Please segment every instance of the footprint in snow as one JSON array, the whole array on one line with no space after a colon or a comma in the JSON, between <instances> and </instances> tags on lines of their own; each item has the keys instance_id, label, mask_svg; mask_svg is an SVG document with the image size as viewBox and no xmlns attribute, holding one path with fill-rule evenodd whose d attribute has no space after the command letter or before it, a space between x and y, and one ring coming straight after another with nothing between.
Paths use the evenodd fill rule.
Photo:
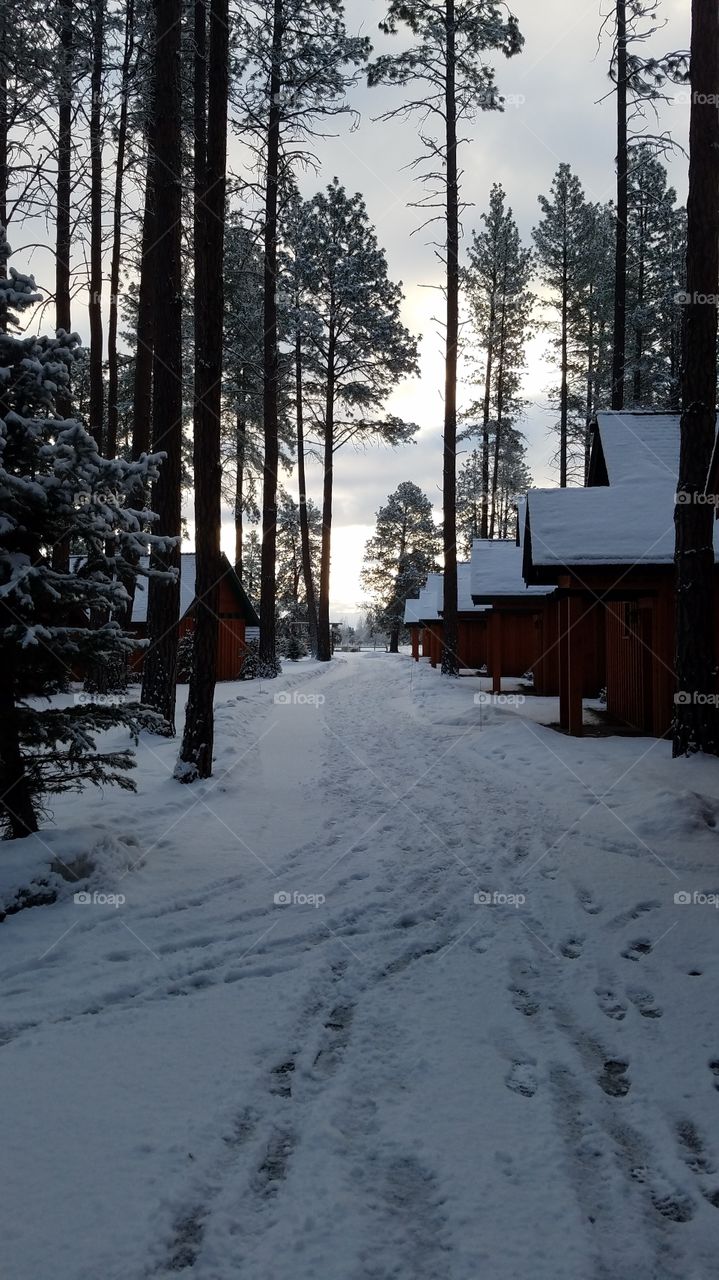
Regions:
<instances>
[{"instance_id":1,"label":"footprint in snow","mask_svg":"<svg viewBox=\"0 0 719 1280\"><path fill-rule=\"evenodd\" d=\"M709 1064L709 1068L714 1078L714 1086L719 1092L719 1058L710 1060Z\"/></svg>"},{"instance_id":2,"label":"footprint in snow","mask_svg":"<svg viewBox=\"0 0 719 1280\"><path fill-rule=\"evenodd\" d=\"M657 1019L663 1016L663 1010L656 1002L651 992L642 989L628 988L627 995L642 1017L653 1019Z\"/></svg>"},{"instance_id":3,"label":"footprint in snow","mask_svg":"<svg viewBox=\"0 0 719 1280\"><path fill-rule=\"evenodd\" d=\"M627 1012L627 1006L611 988L595 988L595 992L600 1010L608 1017L621 1022L625 1017Z\"/></svg>"},{"instance_id":4,"label":"footprint in snow","mask_svg":"<svg viewBox=\"0 0 719 1280\"><path fill-rule=\"evenodd\" d=\"M598 1082L603 1091L610 1097L624 1097L630 1090L630 1083L626 1076L629 1064L621 1060L615 1059L609 1059L604 1064L602 1072L598 1078Z\"/></svg>"},{"instance_id":5,"label":"footprint in snow","mask_svg":"<svg viewBox=\"0 0 719 1280\"><path fill-rule=\"evenodd\" d=\"M561 944L560 949L562 956L573 959L577 958L582 955L583 945L583 939L572 935L565 942Z\"/></svg>"},{"instance_id":6,"label":"footprint in snow","mask_svg":"<svg viewBox=\"0 0 719 1280\"><path fill-rule=\"evenodd\" d=\"M633 961L639 961L642 957L651 953L653 949L653 945L649 939L638 939L628 944L626 948L621 953L623 957Z\"/></svg>"},{"instance_id":7,"label":"footprint in snow","mask_svg":"<svg viewBox=\"0 0 719 1280\"><path fill-rule=\"evenodd\" d=\"M506 1087L512 1091L529 1098L534 1095L538 1086L536 1074L532 1065L526 1062L515 1062L505 1079Z\"/></svg>"},{"instance_id":8,"label":"footprint in snow","mask_svg":"<svg viewBox=\"0 0 719 1280\"><path fill-rule=\"evenodd\" d=\"M689 1169L694 1173L700 1175L714 1174L715 1166L712 1160L706 1154L703 1142L695 1125L689 1120L683 1120L676 1126L676 1133L682 1156Z\"/></svg>"},{"instance_id":9,"label":"footprint in snow","mask_svg":"<svg viewBox=\"0 0 719 1280\"><path fill-rule=\"evenodd\" d=\"M641 918L646 914L659 908L662 904L656 900L641 901L631 908L617 915L608 922L608 927L613 928L620 928L628 924Z\"/></svg>"},{"instance_id":10,"label":"footprint in snow","mask_svg":"<svg viewBox=\"0 0 719 1280\"><path fill-rule=\"evenodd\" d=\"M598 914L603 910L602 906L595 901L592 895L588 890L580 889L577 893L578 902L582 908L587 914L592 915Z\"/></svg>"}]
</instances>

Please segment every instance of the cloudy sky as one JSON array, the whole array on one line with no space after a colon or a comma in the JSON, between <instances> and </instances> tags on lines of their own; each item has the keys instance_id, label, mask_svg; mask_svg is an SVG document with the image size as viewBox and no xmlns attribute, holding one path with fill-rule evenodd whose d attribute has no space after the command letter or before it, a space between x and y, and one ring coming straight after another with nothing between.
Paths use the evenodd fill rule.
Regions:
<instances>
[{"instance_id":1,"label":"cloudy sky","mask_svg":"<svg viewBox=\"0 0 719 1280\"><path fill-rule=\"evenodd\" d=\"M396 450L379 449L339 452L335 474L335 507L332 566L332 599L335 617L355 615L363 598L359 577L364 543L372 530L376 510L402 479L415 481L441 506L441 454L442 386L441 339L432 316L441 312L441 270L428 231L412 235L422 216L407 205L418 196L417 185L406 165L417 152L416 127L410 123L376 121L383 109L398 102L401 90L361 87L355 88L351 101L361 114L360 127L318 144L319 173L302 178L303 193L308 196L335 175L351 191L362 191L388 260L391 275L405 284L404 322L421 337L421 377L398 388L391 407L419 425L416 443ZM484 113L464 131L469 139L462 152L464 199L472 206L464 212L464 240L478 223L494 181L503 183L525 241L537 219L537 195L548 192L557 164L566 160L581 178L588 200L605 201L613 196L614 123L612 98L600 103L609 88L607 73L608 47L597 47L600 0L513 0L525 41L524 53L509 61L496 58L498 86L511 103L503 113ZM552 417L547 408L545 391L552 374L544 359L544 340L531 344L525 388L528 405L523 424L535 483L554 483L548 462L553 449L548 430ZM654 53L688 46L689 0L660 0L666 26L650 46ZM349 29L369 35L378 51L393 43L376 30L385 10L384 0L347 0ZM689 110L680 91L679 101L662 109L661 123L679 143L686 143ZM672 181L683 201L686 191L686 157L679 153L669 163ZM321 496L321 469L313 467L308 478L313 498ZM604 12L611 0L601 0Z\"/></svg>"}]
</instances>

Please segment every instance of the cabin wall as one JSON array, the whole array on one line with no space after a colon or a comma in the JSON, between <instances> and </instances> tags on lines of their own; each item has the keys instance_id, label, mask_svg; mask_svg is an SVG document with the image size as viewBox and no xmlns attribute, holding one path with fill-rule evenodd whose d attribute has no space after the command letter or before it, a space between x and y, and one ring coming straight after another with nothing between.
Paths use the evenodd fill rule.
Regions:
<instances>
[{"instance_id":1,"label":"cabin wall","mask_svg":"<svg viewBox=\"0 0 719 1280\"><path fill-rule=\"evenodd\" d=\"M488 664L488 627L486 615L465 617L459 616L458 623L458 652L459 664L461 668L477 669Z\"/></svg>"}]
</instances>

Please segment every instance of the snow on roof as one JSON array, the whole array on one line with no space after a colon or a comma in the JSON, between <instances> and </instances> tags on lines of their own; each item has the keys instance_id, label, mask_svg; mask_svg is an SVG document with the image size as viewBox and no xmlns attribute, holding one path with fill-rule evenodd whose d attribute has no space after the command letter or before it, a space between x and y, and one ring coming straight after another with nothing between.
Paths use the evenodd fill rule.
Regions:
<instances>
[{"instance_id":1,"label":"snow on roof","mask_svg":"<svg viewBox=\"0 0 719 1280\"><path fill-rule=\"evenodd\" d=\"M674 514L679 462L680 415L648 412L605 411L597 414L597 424L610 486L539 490L529 490L528 505L532 564L539 566L607 564L625 565L673 563L675 542ZM719 551L719 530L715 527L715 556Z\"/></svg>"},{"instance_id":2,"label":"snow on roof","mask_svg":"<svg viewBox=\"0 0 719 1280\"><path fill-rule=\"evenodd\" d=\"M472 546L471 569L471 590L474 598L547 594L547 588L542 586L526 587L522 574L523 550L514 541L475 539ZM525 503L522 502L522 516Z\"/></svg>"},{"instance_id":3,"label":"snow on roof","mask_svg":"<svg viewBox=\"0 0 719 1280\"><path fill-rule=\"evenodd\" d=\"M182 552L180 559L181 564L180 573L180 618L184 615L192 603L195 597L195 554ZM147 618L148 579L139 575L137 579L133 605L132 624L146 622ZM143 563L146 568L149 562L143 559Z\"/></svg>"},{"instance_id":4,"label":"snow on roof","mask_svg":"<svg viewBox=\"0 0 719 1280\"><path fill-rule=\"evenodd\" d=\"M532 561L535 565L613 564L672 564L674 556L674 482L656 481L651 484L581 489L575 488L530 491L529 502ZM715 557L719 552L719 531L714 523Z\"/></svg>"},{"instance_id":5,"label":"snow on roof","mask_svg":"<svg viewBox=\"0 0 719 1280\"><path fill-rule=\"evenodd\" d=\"M665 480L675 486L678 474L680 435L680 415L637 411L603 411L597 413L597 425L610 486L631 481L646 483Z\"/></svg>"},{"instance_id":6,"label":"snow on roof","mask_svg":"<svg viewBox=\"0 0 719 1280\"><path fill-rule=\"evenodd\" d=\"M406 600L404 620L408 624L426 621L439 620L443 609L443 574L430 574L425 585L421 590L418 598ZM475 605L472 598L471 562L462 562L457 565L458 591L458 612L480 613L488 606Z\"/></svg>"}]
</instances>

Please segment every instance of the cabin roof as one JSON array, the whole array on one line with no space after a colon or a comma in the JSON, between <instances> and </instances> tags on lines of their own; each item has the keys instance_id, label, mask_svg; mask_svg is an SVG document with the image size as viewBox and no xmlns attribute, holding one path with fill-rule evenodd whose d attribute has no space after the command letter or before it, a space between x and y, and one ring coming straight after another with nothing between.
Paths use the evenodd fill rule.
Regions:
<instances>
[{"instance_id":1,"label":"cabin roof","mask_svg":"<svg viewBox=\"0 0 719 1280\"><path fill-rule=\"evenodd\" d=\"M588 488L542 489L529 490L525 523L524 574L528 580L536 579L535 569L591 565L671 565L675 554L674 509L679 466L680 414L608 411L597 413ZM719 559L719 537L715 530L715 556Z\"/></svg>"},{"instance_id":2,"label":"cabin roof","mask_svg":"<svg viewBox=\"0 0 719 1280\"><path fill-rule=\"evenodd\" d=\"M440 620L443 612L443 574L435 573L428 576L427 582L421 590L418 598L408 599L405 605L404 622L408 624ZM472 598L471 562L467 561L457 564L458 592L458 613L482 613L488 606L475 604Z\"/></svg>"},{"instance_id":3,"label":"cabin roof","mask_svg":"<svg viewBox=\"0 0 719 1280\"><path fill-rule=\"evenodd\" d=\"M472 546L471 569L471 590L473 599L478 602L501 597L547 594L546 588L541 586L526 587L522 573L523 555L522 547L514 541L475 539ZM526 504L522 502L522 514Z\"/></svg>"},{"instance_id":4,"label":"cabin roof","mask_svg":"<svg viewBox=\"0 0 719 1280\"><path fill-rule=\"evenodd\" d=\"M678 474L680 438L680 415L647 411L608 411L597 412L593 434L589 474L589 486L612 486L632 481L647 483L664 479L675 486Z\"/></svg>"},{"instance_id":5,"label":"cabin roof","mask_svg":"<svg viewBox=\"0 0 719 1280\"><path fill-rule=\"evenodd\" d=\"M196 558L195 554L182 552L180 559L180 617L184 616L193 606L195 598L195 576ZM222 556L223 575L236 596L241 614L248 626L258 627L259 621L256 612L235 570L225 555ZM147 619L147 607L148 579L138 575L133 603L132 624L144 624ZM145 559L143 563L146 568L149 562Z\"/></svg>"}]
</instances>

